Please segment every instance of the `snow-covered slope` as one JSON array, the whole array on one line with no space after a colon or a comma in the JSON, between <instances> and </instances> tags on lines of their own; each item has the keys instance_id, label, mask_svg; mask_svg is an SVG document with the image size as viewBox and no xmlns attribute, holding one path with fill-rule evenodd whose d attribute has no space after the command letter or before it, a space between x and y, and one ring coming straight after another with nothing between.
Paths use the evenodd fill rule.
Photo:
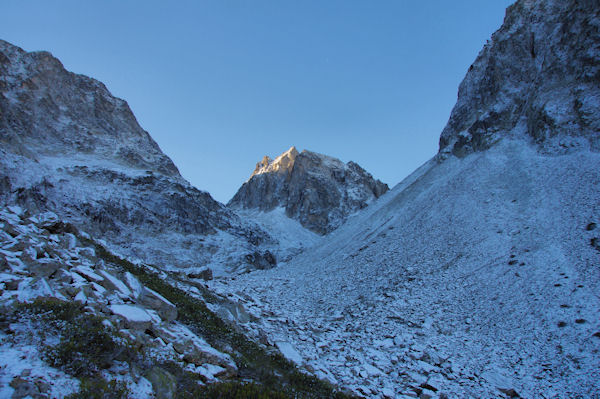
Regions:
<instances>
[{"instance_id":1,"label":"snow-covered slope","mask_svg":"<svg viewBox=\"0 0 600 399\"><path fill-rule=\"evenodd\" d=\"M45 52L28 52L0 40L0 201L5 204L16 203L32 211L53 211L99 238L103 238L121 253L169 268L184 268L210 265L217 274L255 267L248 260L275 246L275 240L254 224L243 221L229 209L212 199L210 195L193 187L181 177L172 162L140 126L125 101L113 97L103 84L93 79L66 71L58 60Z\"/></svg>"},{"instance_id":2,"label":"snow-covered slope","mask_svg":"<svg viewBox=\"0 0 600 399\"><path fill-rule=\"evenodd\" d=\"M440 152L387 194L282 268L248 274L234 281L213 281L215 291L244 292L240 298L253 313L262 313L263 318L248 330L287 350L288 356L321 376L354 389L364 397L592 397L600 394L600 295L600 156L598 144L600 120L598 72L600 48L600 4L596 1L519 1L508 9L505 23L487 44L460 86L458 102L440 139Z\"/></svg>"},{"instance_id":3,"label":"snow-covered slope","mask_svg":"<svg viewBox=\"0 0 600 399\"><path fill-rule=\"evenodd\" d=\"M433 387L452 396L495 397L512 388L524 397L566 397L598 393L600 336L600 300L599 249L591 243L600 233L593 223L600 223L600 154L586 151L557 156L543 155L523 141L506 140L486 152L426 164L412 182L402 183L373 205L288 264L266 272L256 272L214 288L245 292L248 309L260 309L267 316L257 328L267 331L272 341L288 341L300 354L308 366L367 396L377 396L383 392L408 393Z\"/></svg>"},{"instance_id":4,"label":"snow-covered slope","mask_svg":"<svg viewBox=\"0 0 600 399\"><path fill-rule=\"evenodd\" d=\"M297 221L286 216L284 208L279 207L269 211L263 211L255 209L237 209L236 212L243 220L250 220L258 225L262 230L266 231L277 240L278 245L272 249L273 252L277 259L278 263L288 261L296 255L310 248L320 240L321 236L305 228Z\"/></svg>"},{"instance_id":5,"label":"snow-covered slope","mask_svg":"<svg viewBox=\"0 0 600 399\"><path fill-rule=\"evenodd\" d=\"M387 185L375 179L355 162L344 163L335 158L305 150L299 153L294 146L290 149L273 160L266 156L257 165L249 180L243 184L227 205L235 209L248 209L269 212L278 207L285 209L285 215L298 221L306 228L319 234L325 234L332 231L344 222L349 215L365 207L388 190Z\"/></svg>"}]
</instances>

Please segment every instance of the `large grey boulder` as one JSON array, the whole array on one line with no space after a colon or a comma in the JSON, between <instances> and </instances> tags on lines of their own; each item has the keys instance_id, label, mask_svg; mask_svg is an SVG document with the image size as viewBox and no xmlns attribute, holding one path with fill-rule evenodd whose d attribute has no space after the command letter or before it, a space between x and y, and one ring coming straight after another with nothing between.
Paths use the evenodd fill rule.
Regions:
<instances>
[{"instance_id":1,"label":"large grey boulder","mask_svg":"<svg viewBox=\"0 0 600 399\"><path fill-rule=\"evenodd\" d=\"M154 396L158 399L171 399L176 396L177 388L177 382L176 378L172 374L165 370L159 367L155 366L144 374L145 378L149 380L152 385Z\"/></svg>"},{"instance_id":2,"label":"large grey boulder","mask_svg":"<svg viewBox=\"0 0 600 399\"><path fill-rule=\"evenodd\" d=\"M110 312L122 320L126 327L136 330L144 331L152 326L154 321L152 315L147 312L146 309L136 305L124 304L109 305Z\"/></svg>"},{"instance_id":3,"label":"large grey boulder","mask_svg":"<svg viewBox=\"0 0 600 399\"><path fill-rule=\"evenodd\" d=\"M163 320L169 322L174 321L177 317L177 307L165 298L153 290L143 286L142 292L140 298L141 303L150 308L156 311Z\"/></svg>"}]
</instances>

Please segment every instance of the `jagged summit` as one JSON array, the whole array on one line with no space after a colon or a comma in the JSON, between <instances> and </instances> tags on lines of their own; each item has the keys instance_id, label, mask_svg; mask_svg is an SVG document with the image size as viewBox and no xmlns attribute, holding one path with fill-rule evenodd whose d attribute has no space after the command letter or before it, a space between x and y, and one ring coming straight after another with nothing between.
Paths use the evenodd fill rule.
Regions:
<instances>
[{"instance_id":1,"label":"jagged summit","mask_svg":"<svg viewBox=\"0 0 600 399\"><path fill-rule=\"evenodd\" d=\"M552 151L584 146L600 151L600 2L567 0L528 1L520 0L508 8L503 24L481 51L459 87L458 100L440 137L440 152L462 156L474 151L485 150L503 137L516 136L529 138L548 150Z\"/></svg>"},{"instance_id":2,"label":"jagged summit","mask_svg":"<svg viewBox=\"0 0 600 399\"><path fill-rule=\"evenodd\" d=\"M294 145L290 149L283 153L273 160L269 156L265 155L261 161L257 163L254 171L250 177L251 178L256 175L267 173L290 173L293 168L295 160L299 153Z\"/></svg>"},{"instance_id":3,"label":"jagged summit","mask_svg":"<svg viewBox=\"0 0 600 399\"><path fill-rule=\"evenodd\" d=\"M278 207L284 208L287 216L297 220L306 228L320 234L325 234L335 229L345 221L348 215L367 206L370 202L384 194L388 189L387 185L375 179L355 162L345 163L336 158L305 150L300 152L293 146L273 160L266 156L258 163L249 180L245 182L228 204L230 207L241 209L256 209L262 211L271 211Z\"/></svg>"}]
</instances>

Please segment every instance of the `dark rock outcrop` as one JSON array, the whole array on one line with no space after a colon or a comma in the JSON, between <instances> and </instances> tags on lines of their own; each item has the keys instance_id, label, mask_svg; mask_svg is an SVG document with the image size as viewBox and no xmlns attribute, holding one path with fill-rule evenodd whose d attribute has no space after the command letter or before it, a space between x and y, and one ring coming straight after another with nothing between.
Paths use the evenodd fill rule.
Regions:
<instances>
[{"instance_id":1,"label":"dark rock outcrop","mask_svg":"<svg viewBox=\"0 0 600 399\"><path fill-rule=\"evenodd\" d=\"M388 189L387 185L375 179L355 162L344 163L337 159L305 150L300 153L293 147L274 160L265 157L259 162L250 178L237 192L228 205L235 208L254 209L269 211L277 207L284 207L288 217L298 220L304 227L320 234L329 233L343 223L350 214L365 207L373 200L384 194Z\"/></svg>"},{"instance_id":2,"label":"dark rock outcrop","mask_svg":"<svg viewBox=\"0 0 600 399\"><path fill-rule=\"evenodd\" d=\"M268 250L263 253L257 251L251 254L246 254L245 258L248 264L252 266L253 269L257 269L261 270L270 269L276 266L277 262L275 256Z\"/></svg>"},{"instance_id":3,"label":"dark rock outcrop","mask_svg":"<svg viewBox=\"0 0 600 399\"><path fill-rule=\"evenodd\" d=\"M481 51L459 87L458 100L440 137L440 153L462 156L474 151L484 150L503 137L514 135L529 137L546 150L553 151L572 147L589 146L596 151L600 150L600 63L600 2L596 0L556 0L542 1L520 0L508 8L503 25Z\"/></svg>"}]
</instances>

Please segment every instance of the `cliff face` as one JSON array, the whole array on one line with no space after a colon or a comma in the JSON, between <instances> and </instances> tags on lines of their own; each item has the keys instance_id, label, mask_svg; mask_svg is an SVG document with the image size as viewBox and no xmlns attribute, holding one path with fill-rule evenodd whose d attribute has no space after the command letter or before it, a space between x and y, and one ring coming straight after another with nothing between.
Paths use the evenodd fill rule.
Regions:
<instances>
[{"instance_id":1,"label":"cliff face","mask_svg":"<svg viewBox=\"0 0 600 399\"><path fill-rule=\"evenodd\" d=\"M249 180L239 189L228 205L234 208L255 209L270 211L278 207L284 208L287 216L299 221L304 227L320 234L325 234L335 229L344 222L350 214L365 207L372 201L385 193L388 189L387 185L375 179L355 162L344 163L338 159L305 150L300 153L293 147L273 160L266 156L257 165Z\"/></svg>"},{"instance_id":2,"label":"cliff face","mask_svg":"<svg viewBox=\"0 0 600 399\"><path fill-rule=\"evenodd\" d=\"M574 147L590 147L596 151L600 150L600 54L600 2L596 0L558 0L540 1L520 0L508 8L503 25L490 39L471 66L459 88L458 99L440 139L440 153L462 156L472 152L486 149L503 137L513 135L529 137L546 150L554 152Z\"/></svg>"},{"instance_id":3,"label":"cliff face","mask_svg":"<svg viewBox=\"0 0 600 399\"><path fill-rule=\"evenodd\" d=\"M101 237L117 247L120 252L143 260L172 266L213 265L227 259L227 265L247 264L245 254L255 254L257 245L273 242L268 234L244 221L208 194L193 187L182 178L170 158L163 153L148 133L140 127L126 102L112 96L103 84L93 79L66 71L58 60L46 52L28 52L0 40L0 200L5 204L19 204L32 211L52 211L97 237Z\"/></svg>"},{"instance_id":4,"label":"cliff face","mask_svg":"<svg viewBox=\"0 0 600 399\"><path fill-rule=\"evenodd\" d=\"M82 156L119 163L123 166L152 171L181 180L177 169L171 160L163 153L148 133L140 127L126 102L112 96L101 82L65 70L60 61L47 52L27 52L6 42L0 40L0 126L0 141L4 149L35 160L45 156L60 156L65 157Z\"/></svg>"}]
</instances>

